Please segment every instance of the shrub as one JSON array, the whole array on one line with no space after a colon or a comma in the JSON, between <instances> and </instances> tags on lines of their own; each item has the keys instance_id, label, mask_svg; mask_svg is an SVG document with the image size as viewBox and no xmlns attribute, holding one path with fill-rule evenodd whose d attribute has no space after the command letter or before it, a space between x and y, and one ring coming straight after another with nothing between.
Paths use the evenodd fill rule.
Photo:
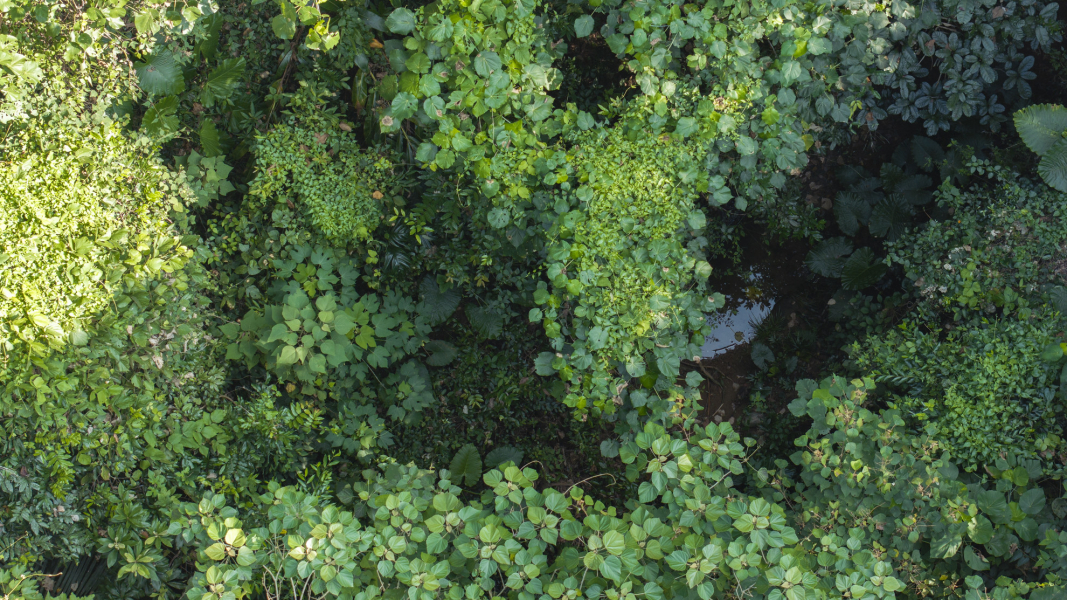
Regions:
<instances>
[{"instance_id":1,"label":"shrub","mask_svg":"<svg viewBox=\"0 0 1067 600\"><path fill-rule=\"evenodd\" d=\"M254 151L257 162L257 174L250 184L248 193L251 210L269 213L276 224L284 228L299 229L299 225L291 219L303 219L328 243L342 247L367 241L379 224L384 194L390 192L389 182L393 164L383 153L362 149L353 135L343 131L306 127L295 124L281 124L257 141Z\"/></svg>"},{"instance_id":2,"label":"shrub","mask_svg":"<svg viewBox=\"0 0 1067 600\"><path fill-rule=\"evenodd\" d=\"M935 593L935 597L973 597L998 587L1035 592L1032 599L1052 599L1058 591L1062 520L1058 521L1030 463L1010 458L998 461L992 486L965 480L936 445L907 434L895 410L877 414L861 408L872 383L831 378L820 385L806 381L792 411L815 421L793 461L802 469L797 481L745 467L753 440L741 440L728 424L693 428L684 440L651 423L620 451L628 479L639 482L638 497L623 510L604 505L572 486L564 494L550 487L538 491L536 470L508 464L485 471L476 500L463 496L457 475L395 464L385 459L341 490L340 496L351 510L308 492L272 483L253 509L237 510L223 496L207 494L198 504L183 504L168 529L178 546L195 549L198 560L189 598L248 597L262 588L271 599L296 586L298 597L366 598L407 596L427 600L438 595L524 599L546 595L563 598L621 598L638 590L651 598L757 597L779 599L850 597L896 598ZM762 483L768 498L748 496L734 487L744 474ZM1029 575L1016 550L1045 566Z\"/></svg>"},{"instance_id":3,"label":"shrub","mask_svg":"<svg viewBox=\"0 0 1067 600\"><path fill-rule=\"evenodd\" d=\"M865 408L873 383L869 378L848 383L834 376L817 384L809 379L796 385L800 396L788 407L794 415L814 420L809 431L796 440L797 452L787 461L777 460L782 472L769 477L774 502L790 502L796 512L799 534L810 534L818 538L833 535L862 539L862 545L878 556L886 557L905 586L898 595L910 598L1007 598L1032 591L1031 600L1051 600L1063 592L1062 536L1067 498L1046 501L1040 461L1023 458L1009 444L980 474L961 473L956 465L968 458L942 442L943 431L912 432L905 424L906 415L897 409L874 411ZM834 561L834 556L819 554L819 565Z\"/></svg>"},{"instance_id":4,"label":"shrub","mask_svg":"<svg viewBox=\"0 0 1067 600\"><path fill-rule=\"evenodd\" d=\"M952 312L954 318L977 322L995 315L1026 319L1034 308L1051 298L1055 287L1067 283L1067 274L1062 263L1062 246L1067 240L1066 196L1041 184L1029 181L1005 168L986 161L972 160L967 168L976 178L967 188L945 183L935 196L938 205L950 213L950 218L930 222L887 246L887 263L901 266L924 304L924 310Z\"/></svg>"},{"instance_id":5,"label":"shrub","mask_svg":"<svg viewBox=\"0 0 1067 600\"><path fill-rule=\"evenodd\" d=\"M548 91L558 87L561 75L552 63L567 47L548 38L542 17L534 14L541 4L538 0L507 2L496 0L469 4L455 0L444 0L440 4L411 11L404 7L397 8L384 20L385 29L403 38L387 41L386 50L392 72L380 85L389 104L378 116L382 133L398 132L406 119L425 124L429 138L418 146L417 160L446 170L456 164L477 168L483 177L488 176L489 159L507 139L509 145L534 146L541 134L552 135L559 132Z\"/></svg>"},{"instance_id":6,"label":"shrub","mask_svg":"<svg viewBox=\"0 0 1067 600\"><path fill-rule=\"evenodd\" d=\"M106 115L106 102L91 102L89 97L58 85L8 108L17 111L0 142L0 153L7 158L0 166L0 234L4 251L0 258L0 347L8 361L13 352L42 351L46 345L57 349L70 342L84 346L94 318L112 311L118 295L151 287L154 281L175 278L178 290L187 287L181 269L193 253L182 242L169 217L171 211L181 212L190 198L181 178L167 171L154 155L155 148L145 139L130 138L123 130L123 123Z\"/></svg>"},{"instance_id":7,"label":"shrub","mask_svg":"<svg viewBox=\"0 0 1067 600\"><path fill-rule=\"evenodd\" d=\"M1063 323L1049 314L1034 313L1034 318L1025 321L1008 319L981 325L956 327L949 331L926 331L918 324L906 322L888 334L854 343L851 350L857 367L899 390L889 399L916 430L928 430L967 471L975 471L998 460L1009 451L1022 458L1040 461L1045 472L1059 472L1063 467L1058 453L1063 452L1063 399L1058 393L1059 369L1039 357Z\"/></svg>"},{"instance_id":8,"label":"shrub","mask_svg":"<svg viewBox=\"0 0 1067 600\"><path fill-rule=\"evenodd\" d=\"M534 202L552 222L547 245L547 277L552 287L540 282L533 299L541 307L530 310L530 322L541 322L558 355L546 353L538 360L540 372L556 369L564 381L575 385L564 402L580 410L612 414L620 401L618 387L632 377L663 373L665 387L678 376L680 362L698 356L705 313L716 306L717 299L703 294L711 267L698 254L703 237L684 245L705 227L705 214L694 205L699 190L707 186L698 166L702 151L668 138L627 139L619 128L575 135L569 151L548 153L536 163L536 176L547 189L534 197ZM522 197L500 201L506 223L508 203ZM619 378L619 365L624 365L626 377Z\"/></svg>"}]
</instances>

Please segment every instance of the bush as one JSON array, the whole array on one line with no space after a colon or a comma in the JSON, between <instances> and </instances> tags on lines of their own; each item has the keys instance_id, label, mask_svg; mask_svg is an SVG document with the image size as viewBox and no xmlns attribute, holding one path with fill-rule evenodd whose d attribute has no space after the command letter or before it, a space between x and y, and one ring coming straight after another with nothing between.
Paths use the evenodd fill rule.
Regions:
<instances>
[{"instance_id":1,"label":"bush","mask_svg":"<svg viewBox=\"0 0 1067 600\"><path fill-rule=\"evenodd\" d=\"M949 331L929 330L907 321L894 332L855 343L851 350L858 369L870 373L896 390L889 401L899 408L910 426L936 437L966 471L975 471L992 464L1009 451L1020 457L1040 461L1046 473L1059 472L1064 468L1059 453L1065 449L1063 435L1064 400L1059 392L1059 368L1042 361L1040 354L1062 327L1062 320L1037 312L1030 321L1000 320L984 326L958 327Z\"/></svg>"},{"instance_id":2,"label":"bush","mask_svg":"<svg viewBox=\"0 0 1067 600\"><path fill-rule=\"evenodd\" d=\"M814 420L810 430L795 441L799 450L787 461L777 461L782 471L769 479L775 502L790 502L797 512L799 533L810 533L817 538L832 535L858 539L877 556L886 556L906 588L899 593L904 597L969 598L1007 598L1032 591L1031 600L1051 600L1063 592L1048 585L1063 585L1062 541L1067 497L1046 501L1046 492L1038 483L1042 478L1041 462L1020 457L1010 445L1002 446L1002 453L979 474L961 473L956 465L968 456L957 454L935 430L914 435L905 424L904 414L895 409L874 412L864 407L874 386L869 378L848 383L836 376L817 384L809 380L797 384L801 396L788 407L793 414ZM834 556L819 554L819 564L833 562Z\"/></svg>"},{"instance_id":3,"label":"bush","mask_svg":"<svg viewBox=\"0 0 1067 600\"><path fill-rule=\"evenodd\" d=\"M585 133L574 138L571 150L547 155L536 167L547 193L534 196L534 201L553 221L547 251L547 275L552 287L540 283L533 300L541 307L530 310L530 322L541 322L558 355L546 353L538 360L540 373L554 368L565 382L579 383L564 401L581 412L614 413L618 386L630 378L663 373L665 387L678 376L680 362L698 356L705 313L716 307L716 299L703 294L711 266L698 258L702 237L687 245L705 227L705 215L695 205L697 191L706 186L698 169L701 150L667 139L626 140L621 129ZM626 377L620 379L616 370L624 364Z\"/></svg>"},{"instance_id":4,"label":"bush","mask_svg":"<svg viewBox=\"0 0 1067 600\"><path fill-rule=\"evenodd\" d=\"M7 106L14 116L0 141L0 154L7 158L0 167L0 238L4 251L0 259L0 348L8 361L13 353L44 352L45 346L58 349L68 342L84 346L93 320L113 311L117 296L149 288L156 281L170 279L178 290L187 288L182 268L192 254L171 224L170 211L182 212L190 198L181 178L169 172L154 155L155 149L148 140L129 137L123 130L125 124L107 115L107 101L93 102L89 96L57 85L36 96Z\"/></svg>"},{"instance_id":5,"label":"bush","mask_svg":"<svg viewBox=\"0 0 1067 600\"><path fill-rule=\"evenodd\" d=\"M361 149L353 134L339 130L282 123L258 140L254 150L257 162L257 175L249 185L249 210L269 213L276 226L300 231L303 220L328 243L343 247L368 241L381 220L383 196L391 191L390 176L394 165L383 153Z\"/></svg>"},{"instance_id":6,"label":"bush","mask_svg":"<svg viewBox=\"0 0 1067 600\"><path fill-rule=\"evenodd\" d=\"M1065 358L1043 304L1067 296L1057 285L1050 241L1059 239L1055 201L1009 243L1025 245L1037 272L1024 265L994 282L988 301L960 303L946 349L926 329L869 341L870 363L908 363L898 383L926 382L919 395L948 414L922 430L916 415L864 408L871 381L802 382L792 415L812 427L777 473L749 466L756 444L725 425L696 424L700 377L680 363L697 359L707 314L724 301L707 289L707 252L731 245L726 205L817 227L780 194L814 148L847 140L858 126L874 129L891 108L938 129L970 115L995 128L1004 104L1024 95L1032 74L1023 47L1046 48L1059 34L1048 5L1032 2L977 9L966 4L766 3L459 1L382 8L359 1L232 3L219 13L211 2L102 0L91 6L0 1L0 66L6 108L51 102L41 75L87 89L70 101L70 115L94 115L82 123L20 115L12 130L82 148L96 131L103 158L148 157L155 149L122 131L130 122L159 141L189 182L132 162L134 181L108 181L131 247L103 237L107 211L69 211L99 255L54 246L44 261L115 277L102 291L77 281L59 294L4 301L39 303L1 323L13 333L0 377L0 522L0 580L6 594L28 564L95 554L110 570L103 596L123 598L331 597L400 600L713 598L1016 597L1044 600L1063 594L1067 501L1055 495L1059 441L1048 376ZM573 409L577 465L622 465L611 503L592 499L577 486L591 477L544 483L559 467L521 468L507 460L544 460L553 448L480 448L501 441L496 428L427 421L492 402L503 420L535 419L544 440L569 429L538 413L545 390ZM927 180L900 164L882 172L881 191L858 181L836 215L843 232L901 240ZM20 164L45 165L64 148L38 143L11 148L4 222L63 232L66 223L11 208L97 200L90 189L59 198L18 180ZM555 103L559 61L572 37L586 38L573 64L599 73L620 67L631 98L582 98L597 114ZM837 241L813 258L855 292L885 281L878 253ZM421 440L456 472L401 465L385 455L391 443ZM1013 420L1017 405L991 404L974 382L1006 389L1036 410ZM1020 448L973 448L989 425L1000 425ZM51 178L73 185L87 156L74 153ZM1050 364L1000 355L1033 344ZM929 301L917 317L948 323L946 307ZM1022 182L1013 203L1042 196ZM964 410L978 404L991 415L980 423ZM169 235L171 256L150 256ZM82 293L86 312L66 311ZM137 247L142 228L160 232ZM897 389L898 407L917 395ZM959 297L979 293L964 280ZM619 437L599 439L608 423ZM102 173L127 174L109 162Z\"/></svg>"},{"instance_id":7,"label":"bush","mask_svg":"<svg viewBox=\"0 0 1067 600\"><path fill-rule=\"evenodd\" d=\"M742 441L727 423L689 430L689 439L674 438L653 423L620 450L629 480L641 480L638 498L621 511L587 496L578 488L536 490L537 471L508 464L485 471L478 500L464 500L454 475L383 461L340 492L351 511L304 491L272 483L253 510L238 511L221 496L208 494L197 504L185 503L168 529L178 546L196 549L198 560L189 598L247 597L261 582L268 598L280 598L282 589L304 589L298 597L414 597L427 600L436 596L613 598L638 590L652 598L739 596L747 588L765 598L894 597L921 594L956 598L1000 588L1035 592L1031 599L1052 599L1061 589L1052 587L1064 573L1056 568L1061 526L1042 488L1032 485L1040 470L1013 457L997 462L994 487L967 481L936 447L905 433L897 411L875 414L860 407L873 383L832 378L819 385L807 380L791 410L815 420L793 461L803 470L796 482L765 471L751 472L745 466L753 440ZM743 474L763 484L768 498L748 496L734 487ZM1014 566L1020 552L1046 566L1031 574Z\"/></svg>"},{"instance_id":8,"label":"bush","mask_svg":"<svg viewBox=\"0 0 1067 600\"><path fill-rule=\"evenodd\" d=\"M922 301L925 312L950 312L955 319L976 323L994 316L1027 319L1035 307L1051 300L1060 311L1067 309L1067 304L1057 301L1056 288L1067 284L1067 272L1062 257L1062 246L1067 240L1067 195L1021 177L1005 168L986 161L972 160L967 170L976 177L969 187L963 188L950 184L944 184L935 196L938 206L952 214L950 218L930 222L887 246L888 264L901 266Z\"/></svg>"}]
</instances>

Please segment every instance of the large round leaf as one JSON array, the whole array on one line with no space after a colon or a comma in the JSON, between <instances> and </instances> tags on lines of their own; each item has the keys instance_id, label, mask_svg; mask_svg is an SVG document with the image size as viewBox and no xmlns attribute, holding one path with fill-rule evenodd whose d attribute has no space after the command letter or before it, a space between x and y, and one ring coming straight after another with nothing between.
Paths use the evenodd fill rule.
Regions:
<instances>
[{"instance_id":1,"label":"large round leaf","mask_svg":"<svg viewBox=\"0 0 1067 600\"><path fill-rule=\"evenodd\" d=\"M1045 182L1051 187L1059 191L1067 192L1067 139L1061 139L1045 154L1038 166L1038 172Z\"/></svg>"},{"instance_id":2,"label":"large round leaf","mask_svg":"<svg viewBox=\"0 0 1067 600\"><path fill-rule=\"evenodd\" d=\"M1067 130L1067 107L1056 105L1043 104L1030 106L1017 111L1014 115L1014 123L1024 143L1036 154L1043 156L1063 139L1063 135Z\"/></svg>"},{"instance_id":3,"label":"large round leaf","mask_svg":"<svg viewBox=\"0 0 1067 600\"><path fill-rule=\"evenodd\" d=\"M181 70L176 63L172 54L168 51L162 51L148 57L145 62L139 62L134 65L141 89L150 94L159 95L165 95L178 94L184 90L184 81Z\"/></svg>"}]
</instances>

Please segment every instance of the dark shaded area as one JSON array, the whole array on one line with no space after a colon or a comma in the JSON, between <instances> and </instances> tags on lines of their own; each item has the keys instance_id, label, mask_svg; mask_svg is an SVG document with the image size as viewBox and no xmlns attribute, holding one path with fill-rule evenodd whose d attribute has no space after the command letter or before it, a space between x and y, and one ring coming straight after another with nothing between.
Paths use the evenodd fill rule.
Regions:
<instances>
[{"instance_id":1,"label":"dark shaded area","mask_svg":"<svg viewBox=\"0 0 1067 600\"><path fill-rule=\"evenodd\" d=\"M568 103L573 103L580 109L595 115L599 112L599 104L605 102L610 98L622 96L632 83L632 76L623 68L623 64L610 49L602 36L595 32L587 37L572 40L559 68L568 75L557 90L551 94L556 101L557 106L564 106Z\"/></svg>"}]
</instances>

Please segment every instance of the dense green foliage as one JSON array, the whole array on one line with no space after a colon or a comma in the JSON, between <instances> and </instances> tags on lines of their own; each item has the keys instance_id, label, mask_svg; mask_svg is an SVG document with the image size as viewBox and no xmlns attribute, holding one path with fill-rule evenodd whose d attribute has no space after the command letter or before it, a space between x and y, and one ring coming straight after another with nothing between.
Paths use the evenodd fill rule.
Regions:
<instances>
[{"instance_id":1,"label":"dense green foliage","mask_svg":"<svg viewBox=\"0 0 1067 600\"><path fill-rule=\"evenodd\" d=\"M57 85L40 100L28 98L12 106L3 141L3 154L16 160L6 161L2 168L4 249L0 285L3 349L8 353L43 353L43 346L61 347L68 342L83 346L88 338L89 321L112 303L115 291L145 291L161 276L181 271L190 254L168 222L168 211L182 210L186 201L179 178L171 175L155 157L148 139L130 139L105 111L107 103Z\"/></svg>"},{"instance_id":2,"label":"dense green foliage","mask_svg":"<svg viewBox=\"0 0 1067 600\"><path fill-rule=\"evenodd\" d=\"M335 141L327 130L317 131L306 126L278 126L256 144L255 153L259 172L250 184L251 211L271 211L272 222L283 230L302 231L310 227L329 244L343 247L367 241L378 224L386 176L392 165L386 157L363 153L354 137L342 131ZM307 218L308 223L292 222L301 217Z\"/></svg>"},{"instance_id":3,"label":"dense green foliage","mask_svg":"<svg viewBox=\"0 0 1067 600\"><path fill-rule=\"evenodd\" d=\"M951 211L949 220L929 223L920 231L906 233L888 247L888 263L901 266L919 304L913 316L884 336L855 343L852 349L859 370L879 376L898 392L894 400L905 415L938 428L940 438L966 470L976 470L1010 450L1029 458L1048 457L1045 468L1060 471L1064 466L1056 456L1063 450L1064 402L1059 368L1043 360L1040 353L1062 332L1062 260L1062 248L1067 239L1063 224L1063 195L1040 185L1019 180L1017 175L975 160L970 169L977 176L965 190L946 182L935 195L938 206ZM951 315L955 323L943 328L937 325L940 314Z\"/></svg>"},{"instance_id":4,"label":"dense green foliage","mask_svg":"<svg viewBox=\"0 0 1067 600\"><path fill-rule=\"evenodd\" d=\"M1057 599L1067 586L1067 498L1064 494L1067 277L1058 113L1051 105L1025 106L1041 89L1034 66L1063 39L1057 4L1041 2L750 2L442 0L428 4L366 1L0 0L0 564L0 594L7 598L284 598L556 600L894 598ZM710 317L727 304L711 265L736 256L740 235L755 221L806 246L809 287L831 286L832 354L811 352L820 336L765 333L749 352L763 380L790 388L773 433L703 415L712 372L700 359ZM841 168L824 210L800 198L827 153L873 131L917 122L936 140L911 135L892 157ZM83 572L95 568L95 589L56 588L55 570ZM857 378L802 379L801 354L821 373L846 370ZM992 142L942 133L969 128L1001 136ZM1014 151L1020 137L1039 159Z\"/></svg>"}]
</instances>

